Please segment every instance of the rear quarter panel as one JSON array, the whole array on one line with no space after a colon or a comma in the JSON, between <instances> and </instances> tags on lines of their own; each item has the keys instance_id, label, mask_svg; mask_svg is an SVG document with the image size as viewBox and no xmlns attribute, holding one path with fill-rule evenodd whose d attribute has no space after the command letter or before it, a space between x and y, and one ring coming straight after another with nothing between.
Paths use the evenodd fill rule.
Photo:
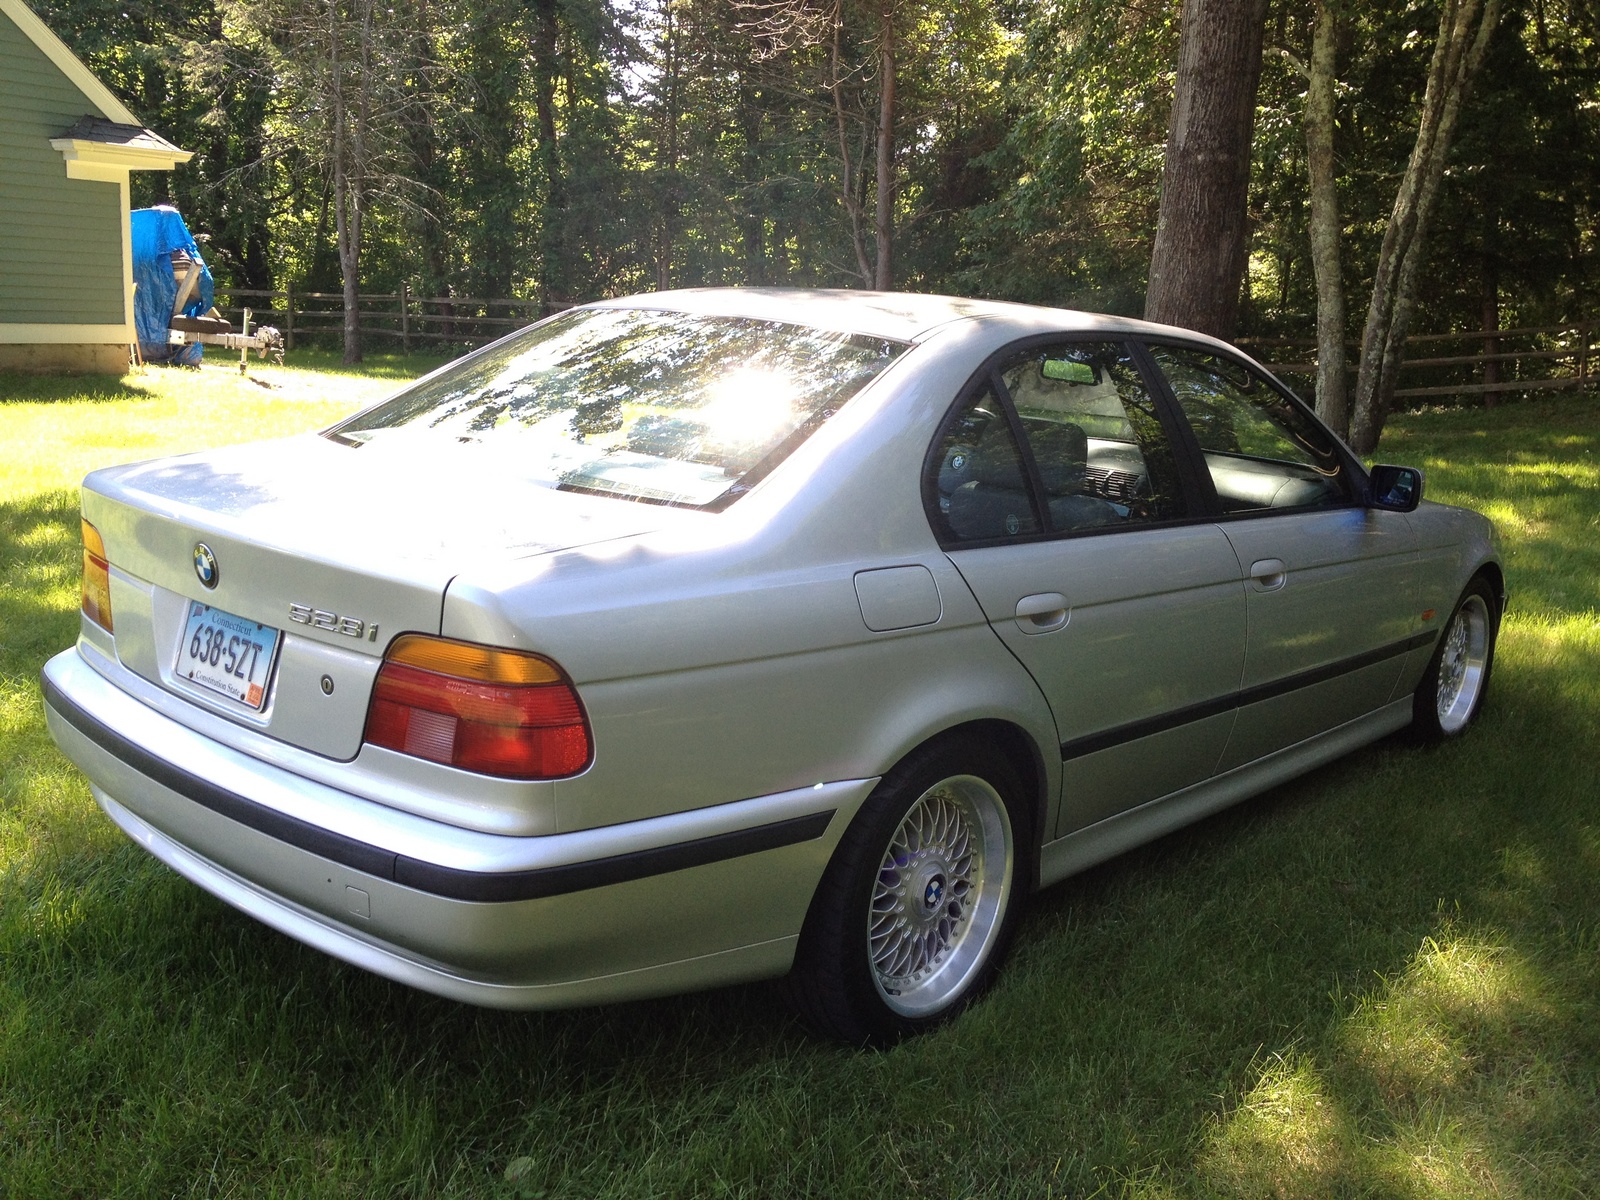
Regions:
<instances>
[{"instance_id":1,"label":"rear quarter panel","mask_svg":"<svg viewBox=\"0 0 1600 1200\"><path fill-rule=\"evenodd\" d=\"M760 486L726 511L672 530L544 556L455 580L446 594L442 631L448 636L522 647L552 656L573 676L594 728L596 760L586 774L556 783L559 827L568 831L685 810L827 781L880 776L919 743L969 719L1002 719L1017 725L1042 749L1058 744L1054 721L1037 687L990 629L972 594L934 540L921 501L921 468L929 441L961 385L989 352L1017 335L1016 329L968 321L918 349L829 422ZM873 633L864 622L853 581L857 571L914 564L927 568L939 589L939 619L916 628ZM1051 812L1059 789L1059 755L1044 754Z\"/></svg>"}]
</instances>

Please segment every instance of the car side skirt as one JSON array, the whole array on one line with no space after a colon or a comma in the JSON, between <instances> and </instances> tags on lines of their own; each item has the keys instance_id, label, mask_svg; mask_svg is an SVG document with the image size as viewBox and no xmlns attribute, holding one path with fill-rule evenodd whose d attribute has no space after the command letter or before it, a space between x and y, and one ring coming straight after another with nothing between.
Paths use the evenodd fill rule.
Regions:
<instances>
[{"instance_id":1,"label":"car side skirt","mask_svg":"<svg viewBox=\"0 0 1600 1200\"><path fill-rule=\"evenodd\" d=\"M1410 653L1433 644L1439 631L1430 629L1410 637L1337 662L1258 685L1208 701L1062 743L1060 756L1066 761L1297 691Z\"/></svg>"},{"instance_id":2,"label":"car side skirt","mask_svg":"<svg viewBox=\"0 0 1600 1200\"><path fill-rule=\"evenodd\" d=\"M1040 885L1044 887L1258 794L1409 725L1414 707L1409 694L1372 712L1299 743L1175 793L1085 827L1045 845L1040 852Z\"/></svg>"}]
</instances>

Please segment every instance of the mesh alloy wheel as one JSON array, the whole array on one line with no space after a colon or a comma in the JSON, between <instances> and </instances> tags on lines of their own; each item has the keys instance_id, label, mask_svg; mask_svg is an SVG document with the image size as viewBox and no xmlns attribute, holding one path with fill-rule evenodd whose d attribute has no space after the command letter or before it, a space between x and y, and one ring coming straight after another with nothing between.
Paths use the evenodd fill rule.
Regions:
<instances>
[{"instance_id":1,"label":"mesh alloy wheel","mask_svg":"<svg viewBox=\"0 0 1600 1200\"><path fill-rule=\"evenodd\" d=\"M1453 734L1463 729L1472 717L1486 682L1491 640L1491 619L1486 601L1479 594L1469 594L1458 608L1445 634L1441 648L1435 701L1438 724L1443 733Z\"/></svg>"},{"instance_id":2,"label":"mesh alloy wheel","mask_svg":"<svg viewBox=\"0 0 1600 1200\"><path fill-rule=\"evenodd\" d=\"M811 901L786 988L798 1013L813 1030L857 1046L885 1046L951 1019L983 992L1000 967L1019 908L1018 899L1030 888L1031 792L1010 757L997 746L972 736L951 736L915 750L884 776L846 828Z\"/></svg>"},{"instance_id":3,"label":"mesh alloy wheel","mask_svg":"<svg viewBox=\"0 0 1600 1200\"><path fill-rule=\"evenodd\" d=\"M1437 743L1462 734L1479 715L1491 678L1500 613L1500 594L1482 574L1470 581L1442 631L1413 699L1413 735L1423 743Z\"/></svg>"},{"instance_id":4,"label":"mesh alloy wheel","mask_svg":"<svg viewBox=\"0 0 1600 1200\"><path fill-rule=\"evenodd\" d=\"M867 915L866 930L873 982L884 1003L897 1014L915 1019L938 1011L960 996L985 963L998 935L1011 884L1010 826L1002 799L992 786L974 775L961 775L939 780L917 799L900 823L881 857Z\"/></svg>"}]
</instances>

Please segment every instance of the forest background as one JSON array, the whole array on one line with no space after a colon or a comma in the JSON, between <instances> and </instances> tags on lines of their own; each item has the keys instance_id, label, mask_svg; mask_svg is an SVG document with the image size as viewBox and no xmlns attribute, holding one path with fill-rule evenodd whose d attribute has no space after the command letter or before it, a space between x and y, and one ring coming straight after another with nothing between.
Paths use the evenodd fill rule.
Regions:
<instances>
[{"instance_id":1,"label":"forest background","mask_svg":"<svg viewBox=\"0 0 1600 1200\"><path fill-rule=\"evenodd\" d=\"M243 287L395 292L403 281L419 296L515 296L550 304L668 287L709 285L888 286L1141 314L1157 220L1179 37L1179 0L35 0L40 15L154 129L198 155L179 171L135 175L135 205L170 201L211 238L209 256L219 281ZM1454 141L1419 280L1413 331L1556 324L1596 316L1600 263L1600 0L1507 0ZM1358 338L1385 225L1414 143L1440 5L1326 0L1339 10L1336 166L1350 339ZM1316 331L1316 288L1310 255L1304 110L1314 4L1270 0L1253 138L1248 261L1236 333L1307 337Z\"/></svg>"}]
</instances>

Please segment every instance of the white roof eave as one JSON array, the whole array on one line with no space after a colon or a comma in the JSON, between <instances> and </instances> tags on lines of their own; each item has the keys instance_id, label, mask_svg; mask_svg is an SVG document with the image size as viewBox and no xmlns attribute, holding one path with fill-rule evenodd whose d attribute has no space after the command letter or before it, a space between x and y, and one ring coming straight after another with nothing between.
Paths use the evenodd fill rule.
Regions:
<instances>
[{"instance_id":1,"label":"white roof eave","mask_svg":"<svg viewBox=\"0 0 1600 1200\"><path fill-rule=\"evenodd\" d=\"M122 145L72 138L51 139L51 146L61 152L68 163L79 162L128 170L170 170L194 157L192 152L179 149L166 149Z\"/></svg>"}]
</instances>

